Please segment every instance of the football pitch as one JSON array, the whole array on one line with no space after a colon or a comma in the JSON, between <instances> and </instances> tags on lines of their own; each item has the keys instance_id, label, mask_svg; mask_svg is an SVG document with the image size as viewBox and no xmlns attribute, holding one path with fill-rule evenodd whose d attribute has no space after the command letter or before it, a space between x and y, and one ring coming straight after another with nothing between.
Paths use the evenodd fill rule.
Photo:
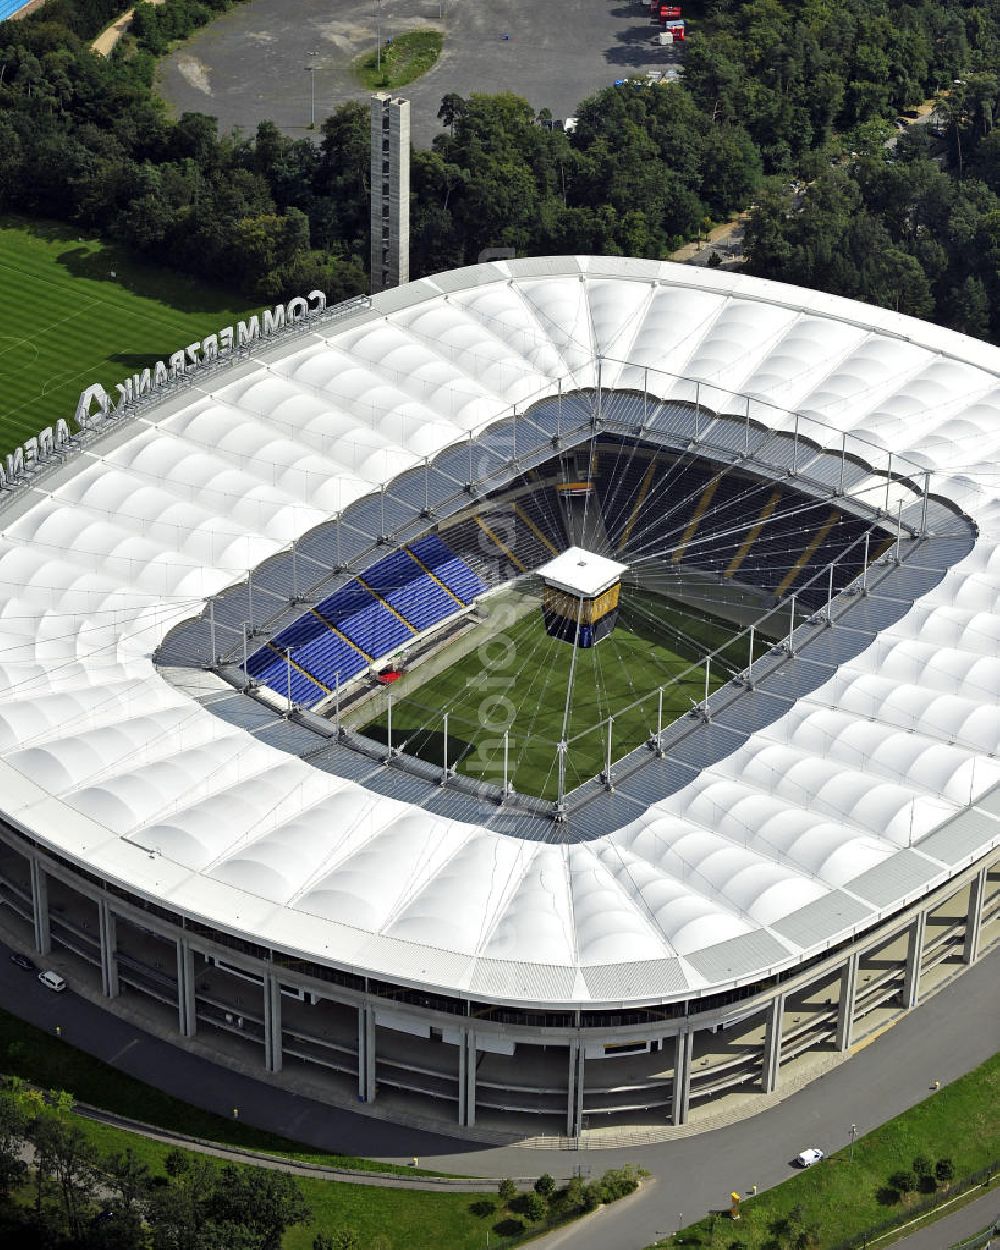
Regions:
<instances>
[{"instance_id":1,"label":"football pitch","mask_svg":"<svg viewBox=\"0 0 1000 1250\"><path fill-rule=\"evenodd\" d=\"M122 378L246 314L240 300L193 279L125 258L118 248L85 238L65 226L0 217L0 456L59 417L72 421L81 390L98 380L109 390Z\"/></svg>"},{"instance_id":2,"label":"football pitch","mask_svg":"<svg viewBox=\"0 0 1000 1250\"><path fill-rule=\"evenodd\" d=\"M710 667L710 687L713 691L748 664L748 639L734 639L738 627L648 592L623 588L620 616L612 634L593 648L579 649L546 635L539 606L409 693L392 701L392 745L431 763L444 765L444 713L448 712L448 764L459 772L500 786L503 778L503 731L508 729L509 779L517 791L553 800L557 793L557 746L565 726L567 791L601 772L606 760L608 716L613 717L612 756L616 760L650 739L657 729L659 690L663 691L662 720L664 727L705 697L705 654L718 651ZM385 744L389 720L384 712L363 728L366 735ZM761 638L754 652L761 655L770 644ZM419 669L408 676L407 687L419 674Z\"/></svg>"}]
</instances>

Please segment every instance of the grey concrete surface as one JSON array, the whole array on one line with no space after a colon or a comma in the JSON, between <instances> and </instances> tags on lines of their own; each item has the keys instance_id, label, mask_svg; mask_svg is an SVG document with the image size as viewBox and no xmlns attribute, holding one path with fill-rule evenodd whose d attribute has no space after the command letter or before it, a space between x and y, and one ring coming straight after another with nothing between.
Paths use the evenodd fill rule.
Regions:
<instances>
[{"instance_id":1,"label":"grey concrete surface","mask_svg":"<svg viewBox=\"0 0 1000 1250\"><path fill-rule=\"evenodd\" d=\"M8 961L6 948L0 948L0 1005L47 1030L60 1024L64 1039L175 1096L227 1116L238 1105L243 1120L319 1147L405 1163L419 1155L421 1166L455 1174L494 1176L570 1175L577 1166L596 1175L608 1167L634 1161L650 1171L652 1180L635 1199L573 1229L573 1250L641 1247L712 1209L722 1209L731 1189L768 1188L792 1174L791 1160L805 1145L820 1145L829 1152L847 1145L852 1122L862 1135L927 1096L933 1081L948 1083L990 1057L1000 1044L1000 951L995 951L875 1040L861 1047L852 1059L766 1112L719 1130L657 1146L618 1151L565 1152L485 1147L439 1134L414 1131L314 1102L227 1070L140 1031L72 993L52 994ZM559 1246L557 1238L538 1245Z\"/></svg>"},{"instance_id":2,"label":"grey concrete surface","mask_svg":"<svg viewBox=\"0 0 1000 1250\"><path fill-rule=\"evenodd\" d=\"M511 91L526 97L538 109L549 107L555 117L571 116L582 99L619 78L666 68L681 50L654 49L647 4L638 0L579 0L560 6L529 0L381 0L382 37L417 26L434 25L446 32L442 58L429 73L401 91L411 100L412 142L425 147L440 128L437 113L444 94ZM162 61L158 88L176 112L197 111L217 116L222 130L252 131L260 120L270 118L290 135L307 136L310 111L309 63L315 66L316 114L318 122L347 99L368 99L350 71L354 57L375 46L374 0L247 0L196 34Z\"/></svg>"}]
</instances>

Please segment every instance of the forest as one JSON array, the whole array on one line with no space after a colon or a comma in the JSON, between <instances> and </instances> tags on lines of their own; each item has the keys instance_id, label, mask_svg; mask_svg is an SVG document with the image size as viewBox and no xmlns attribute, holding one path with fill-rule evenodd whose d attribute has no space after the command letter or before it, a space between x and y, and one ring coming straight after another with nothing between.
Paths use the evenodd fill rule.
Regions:
<instances>
[{"instance_id":1,"label":"forest","mask_svg":"<svg viewBox=\"0 0 1000 1250\"><path fill-rule=\"evenodd\" d=\"M575 134L545 127L546 111L513 95L444 97L439 115L444 128L430 149L413 152L410 273L415 276L474 261L485 247L513 247L518 254L593 252L661 257L735 210L754 204L746 242L748 271L873 301L1000 341L1000 281L996 259L1000 154L992 125L1000 88L996 74L1000 3L854 0L847 7L822 0L710 0L692 25L682 84L609 87L580 104ZM85 42L125 5L123 0L53 0L22 22L5 24L0 59L0 210L62 220L123 243L135 252L215 280L261 303L321 285L332 301L367 290L368 120L364 104L346 104L324 122L318 140L289 138L265 121L253 135L220 134L213 119L197 113L172 119L152 88L156 58L169 40L205 21L232 0L171 0L156 10L139 4L135 35L107 60L91 54ZM917 127L887 148L895 115L943 91L944 126ZM800 197L788 194L793 178L806 186Z\"/></svg>"}]
</instances>

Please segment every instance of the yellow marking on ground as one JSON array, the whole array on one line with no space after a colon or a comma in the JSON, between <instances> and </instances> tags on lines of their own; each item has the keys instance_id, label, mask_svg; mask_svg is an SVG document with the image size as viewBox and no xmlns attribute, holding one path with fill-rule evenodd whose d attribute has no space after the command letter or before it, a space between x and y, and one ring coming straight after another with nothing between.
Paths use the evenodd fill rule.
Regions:
<instances>
[{"instance_id":1,"label":"yellow marking on ground","mask_svg":"<svg viewBox=\"0 0 1000 1250\"><path fill-rule=\"evenodd\" d=\"M776 589L775 594L779 599L791 586L835 525L840 519L840 513L833 509L824 523L820 527Z\"/></svg>"},{"instance_id":2,"label":"yellow marking on ground","mask_svg":"<svg viewBox=\"0 0 1000 1250\"><path fill-rule=\"evenodd\" d=\"M501 541L498 537L482 519L478 514L474 519L490 540L501 550L506 554L509 559L521 572L525 572L525 566L508 546Z\"/></svg>"},{"instance_id":3,"label":"yellow marking on ground","mask_svg":"<svg viewBox=\"0 0 1000 1250\"><path fill-rule=\"evenodd\" d=\"M403 549L428 576L448 595L458 604L463 608L467 606L461 598L456 594L435 574L431 568L427 565L408 547L405 545Z\"/></svg>"},{"instance_id":4,"label":"yellow marking on ground","mask_svg":"<svg viewBox=\"0 0 1000 1250\"><path fill-rule=\"evenodd\" d=\"M715 476L707 485L698 501L691 518L683 534L679 544L672 554L671 559L674 564L679 564L683 557L686 548L695 534L703 515L710 505L719 484L720 478Z\"/></svg>"},{"instance_id":5,"label":"yellow marking on ground","mask_svg":"<svg viewBox=\"0 0 1000 1250\"><path fill-rule=\"evenodd\" d=\"M650 460L649 465L638 490L635 504L617 545L617 550L621 551L627 542L637 520L642 505L651 486L657 463L657 459L655 455Z\"/></svg>"},{"instance_id":6,"label":"yellow marking on ground","mask_svg":"<svg viewBox=\"0 0 1000 1250\"><path fill-rule=\"evenodd\" d=\"M515 502L513 509L516 515L520 517L539 541L554 555L559 554L557 549L519 504Z\"/></svg>"},{"instance_id":7,"label":"yellow marking on ground","mask_svg":"<svg viewBox=\"0 0 1000 1250\"><path fill-rule=\"evenodd\" d=\"M314 608L310 611L322 622L324 626L341 639L362 656L368 663L372 662L373 658L359 646L355 643L342 631L320 613L317 609Z\"/></svg>"},{"instance_id":8,"label":"yellow marking on ground","mask_svg":"<svg viewBox=\"0 0 1000 1250\"><path fill-rule=\"evenodd\" d=\"M364 589L413 633L415 634L420 631L410 622L395 608L361 577L357 577L356 580Z\"/></svg>"},{"instance_id":9,"label":"yellow marking on ground","mask_svg":"<svg viewBox=\"0 0 1000 1250\"><path fill-rule=\"evenodd\" d=\"M851 1046L849 1054L853 1055L858 1053L872 1044L888 1032L899 1020L894 1019L877 1029L855 1044Z\"/></svg>"},{"instance_id":10,"label":"yellow marking on ground","mask_svg":"<svg viewBox=\"0 0 1000 1250\"><path fill-rule=\"evenodd\" d=\"M267 642L267 646L283 661L288 663L302 675L321 688L328 694L332 693L331 689L327 686L318 678L298 663L293 657L271 642Z\"/></svg>"},{"instance_id":11,"label":"yellow marking on ground","mask_svg":"<svg viewBox=\"0 0 1000 1250\"><path fill-rule=\"evenodd\" d=\"M724 574L726 578L732 577L740 568L781 498L780 490L775 489L764 505L755 523L731 561Z\"/></svg>"}]
</instances>

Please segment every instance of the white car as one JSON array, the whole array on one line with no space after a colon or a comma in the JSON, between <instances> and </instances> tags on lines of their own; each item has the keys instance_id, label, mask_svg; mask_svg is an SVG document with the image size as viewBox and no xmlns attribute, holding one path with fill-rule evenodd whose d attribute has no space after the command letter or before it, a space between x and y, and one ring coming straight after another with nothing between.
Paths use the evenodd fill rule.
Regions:
<instances>
[{"instance_id":1,"label":"white car","mask_svg":"<svg viewBox=\"0 0 1000 1250\"><path fill-rule=\"evenodd\" d=\"M797 1157L796 1162L800 1167L807 1168L823 1159L824 1153L821 1148L811 1147L801 1152Z\"/></svg>"},{"instance_id":2,"label":"white car","mask_svg":"<svg viewBox=\"0 0 1000 1250\"><path fill-rule=\"evenodd\" d=\"M55 992L62 992L66 987L66 982L64 978L54 971L50 970L46 970L39 973L38 979L45 987Z\"/></svg>"}]
</instances>

